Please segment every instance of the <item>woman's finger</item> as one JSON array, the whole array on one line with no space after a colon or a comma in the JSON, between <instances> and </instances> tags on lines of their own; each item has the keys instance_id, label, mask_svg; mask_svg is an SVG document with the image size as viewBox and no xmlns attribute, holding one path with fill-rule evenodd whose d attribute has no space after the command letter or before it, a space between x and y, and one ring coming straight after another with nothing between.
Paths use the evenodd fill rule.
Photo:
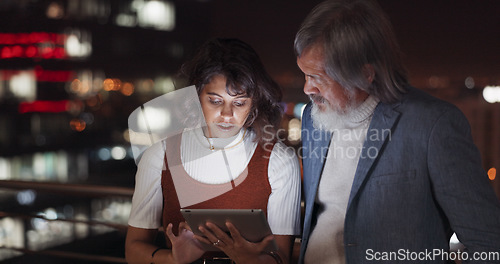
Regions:
<instances>
[{"instance_id":1,"label":"woman's finger","mask_svg":"<svg viewBox=\"0 0 500 264\"><path fill-rule=\"evenodd\" d=\"M190 227L187 223L188 222L180 222L179 225L179 233L184 230L187 230L192 231Z\"/></svg>"},{"instance_id":2,"label":"woman's finger","mask_svg":"<svg viewBox=\"0 0 500 264\"><path fill-rule=\"evenodd\" d=\"M260 252L264 251L268 246L274 240L274 236L273 235L269 235L267 236L259 242L255 244L256 246L256 250Z\"/></svg>"},{"instance_id":3,"label":"woman's finger","mask_svg":"<svg viewBox=\"0 0 500 264\"><path fill-rule=\"evenodd\" d=\"M275 235L269 235L265 237L259 244L261 248L260 250L262 251L275 239L274 236Z\"/></svg>"},{"instance_id":4,"label":"woman's finger","mask_svg":"<svg viewBox=\"0 0 500 264\"><path fill-rule=\"evenodd\" d=\"M216 235L212 233L210 229L203 226L199 226L199 229L203 234L210 242L210 244L214 243L219 240Z\"/></svg>"},{"instance_id":5,"label":"woman's finger","mask_svg":"<svg viewBox=\"0 0 500 264\"><path fill-rule=\"evenodd\" d=\"M246 239L242 237L238 229L230 222L227 222L225 223L231 235L231 238L236 241L245 240L246 242Z\"/></svg>"},{"instance_id":6,"label":"woman's finger","mask_svg":"<svg viewBox=\"0 0 500 264\"><path fill-rule=\"evenodd\" d=\"M171 223L170 222L167 226L166 232L167 236L170 240L171 241L173 241L176 237L173 233L172 228L173 230L173 224Z\"/></svg>"},{"instance_id":7,"label":"woman's finger","mask_svg":"<svg viewBox=\"0 0 500 264\"><path fill-rule=\"evenodd\" d=\"M194 238L198 240L200 242L206 244L212 245L213 243L207 238L203 236L195 235L194 234Z\"/></svg>"},{"instance_id":8,"label":"woman's finger","mask_svg":"<svg viewBox=\"0 0 500 264\"><path fill-rule=\"evenodd\" d=\"M225 243L225 244L229 244L232 243L232 238L224 231L218 226L210 222L207 222L206 225L209 230L215 235L217 239L219 239Z\"/></svg>"}]
</instances>

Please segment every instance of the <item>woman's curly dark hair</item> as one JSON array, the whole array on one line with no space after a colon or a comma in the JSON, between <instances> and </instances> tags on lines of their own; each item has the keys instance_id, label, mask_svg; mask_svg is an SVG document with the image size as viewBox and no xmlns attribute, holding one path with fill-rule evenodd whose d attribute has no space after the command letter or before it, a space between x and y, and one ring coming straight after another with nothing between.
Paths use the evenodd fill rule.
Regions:
<instances>
[{"instance_id":1,"label":"woman's curly dark hair","mask_svg":"<svg viewBox=\"0 0 500 264\"><path fill-rule=\"evenodd\" d=\"M194 57L189 61L183 64L179 72L179 76L187 79L188 85L195 85L199 95L206 84L208 84L215 75L223 75L226 79L226 91L231 95L236 95L247 94L252 101L252 107L244 127L253 130L256 134L256 140L262 143L268 142L274 140L276 135L276 130L280 124L282 113L280 102L282 98L282 92L280 88L267 72L255 50L248 44L238 39L228 39L216 38L208 41L201 46Z\"/></svg>"}]
</instances>

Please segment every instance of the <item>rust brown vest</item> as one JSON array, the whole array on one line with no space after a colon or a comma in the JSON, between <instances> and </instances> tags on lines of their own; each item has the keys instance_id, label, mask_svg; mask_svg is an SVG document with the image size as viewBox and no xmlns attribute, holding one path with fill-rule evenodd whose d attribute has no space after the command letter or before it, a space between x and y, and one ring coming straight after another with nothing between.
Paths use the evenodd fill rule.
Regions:
<instances>
[{"instance_id":1,"label":"rust brown vest","mask_svg":"<svg viewBox=\"0 0 500 264\"><path fill-rule=\"evenodd\" d=\"M163 196L163 211L162 224L165 229L169 223L173 223L173 232L177 236L179 223L185 221L180 211L180 204L175 186L178 186L178 190L195 194L206 192L213 192L214 189L221 188L229 191L207 200L185 207L189 209L262 209L267 215L267 204L271 189L268 178L268 167L270 152L258 145L245 171L233 181L223 184L205 184L192 179L183 168L180 158L180 138L173 141L167 141L167 146L177 146L168 148L165 155L165 168L162 172L162 177L161 181ZM174 173L172 173L173 166L169 166L168 161L181 166L175 166ZM171 244L167 236L166 243L168 248L171 248ZM184 186L178 184L179 180L183 182ZM176 180L176 185L174 185L174 177Z\"/></svg>"}]
</instances>

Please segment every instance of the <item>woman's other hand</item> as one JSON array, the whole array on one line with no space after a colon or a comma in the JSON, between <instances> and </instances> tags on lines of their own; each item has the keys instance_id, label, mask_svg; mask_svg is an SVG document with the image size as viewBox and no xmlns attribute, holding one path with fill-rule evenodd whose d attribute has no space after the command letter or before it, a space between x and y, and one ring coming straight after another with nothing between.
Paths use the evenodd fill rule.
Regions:
<instances>
[{"instance_id":1,"label":"woman's other hand","mask_svg":"<svg viewBox=\"0 0 500 264\"><path fill-rule=\"evenodd\" d=\"M172 231L173 225L171 224L167 225L166 234L172 244L172 252L171 256L174 262L172 263L178 263L180 264L193 262L201 257L205 252L202 247L201 243L195 238L193 233L185 221L179 224L179 229L178 236L175 236Z\"/></svg>"}]
</instances>

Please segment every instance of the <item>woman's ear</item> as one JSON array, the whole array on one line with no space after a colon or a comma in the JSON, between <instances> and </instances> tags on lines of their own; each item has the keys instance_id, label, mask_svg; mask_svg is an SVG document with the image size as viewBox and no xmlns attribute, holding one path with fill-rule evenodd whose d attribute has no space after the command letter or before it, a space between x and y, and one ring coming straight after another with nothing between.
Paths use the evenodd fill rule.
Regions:
<instances>
[{"instance_id":1,"label":"woman's ear","mask_svg":"<svg viewBox=\"0 0 500 264\"><path fill-rule=\"evenodd\" d=\"M363 67L362 72L363 70L363 74L370 84L373 82L375 76L375 72L374 67L370 64L365 64Z\"/></svg>"},{"instance_id":2,"label":"woman's ear","mask_svg":"<svg viewBox=\"0 0 500 264\"><path fill-rule=\"evenodd\" d=\"M256 119L258 114L258 110L257 107L251 109L247 117L246 121L244 125L245 128L248 128L252 126Z\"/></svg>"}]
</instances>

